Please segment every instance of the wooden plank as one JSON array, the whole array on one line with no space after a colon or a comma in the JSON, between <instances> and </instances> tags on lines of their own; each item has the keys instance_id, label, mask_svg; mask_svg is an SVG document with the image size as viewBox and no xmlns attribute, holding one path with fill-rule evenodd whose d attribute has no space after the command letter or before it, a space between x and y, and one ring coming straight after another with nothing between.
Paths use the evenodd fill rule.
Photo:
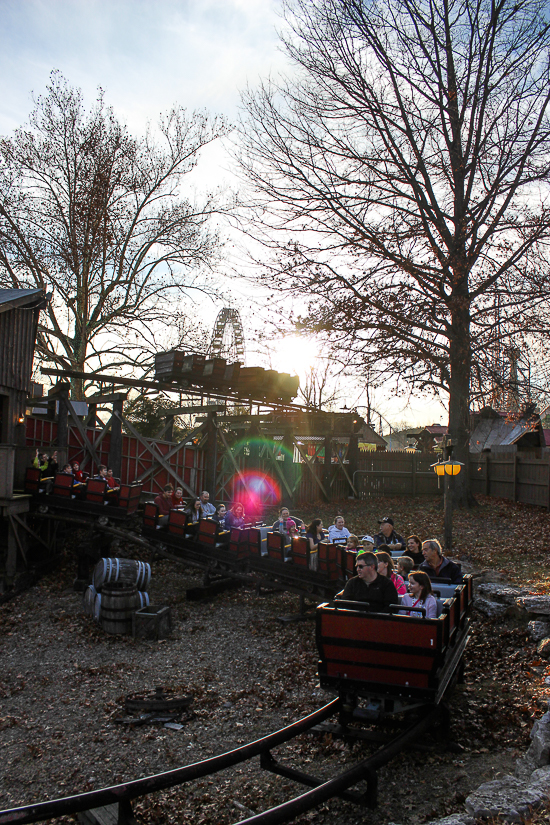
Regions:
<instances>
[{"instance_id":1,"label":"wooden plank","mask_svg":"<svg viewBox=\"0 0 550 825\"><path fill-rule=\"evenodd\" d=\"M98 467L102 462L100 461L94 445L89 441L85 430L77 415L75 413L71 404L69 402L68 409L69 414L72 419L75 426L82 439L82 446L90 455ZM61 400L60 402L60 413L61 411Z\"/></svg>"},{"instance_id":2,"label":"wooden plank","mask_svg":"<svg viewBox=\"0 0 550 825\"><path fill-rule=\"evenodd\" d=\"M167 461L180 450L185 447L185 446L189 440L202 431L203 427L201 426L188 433L183 440L170 449L164 458ZM155 466L147 468L144 472L136 478L136 482L140 483L153 474L155 470ZM136 460L139 460L144 453L140 453L140 457L136 456Z\"/></svg>"},{"instance_id":3,"label":"wooden plank","mask_svg":"<svg viewBox=\"0 0 550 825\"><path fill-rule=\"evenodd\" d=\"M172 467L168 463L158 450L155 453L153 442L153 446L133 427L129 421L121 416L118 412L114 411L113 414L118 418L120 418L125 427L129 429L131 433L138 441L152 456L157 463L171 476L176 480L177 484L188 492L190 496L196 496L195 492L187 485L183 479L179 477Z\"/></svg>"},{"instance_id":4,"label":"wooden plank","mask_svg":"<svg viewBox=\"0 0 550 825\"><path fill-rule=\"evenodd\" d=\"M164 414L168 416L176 416L188 414L194 414L220 412L224 412L227 406L223 405L191 405L193 406L182 407L173 409L165 410Z\"/></svg>"},{"instance_id":5,"label":"wooden plank","mask_svg":"<svg viewBox=\"0 0 550 825\"><path fill-rule=\"evenodd\" d=\"M315 482L321 491L324 497L328 500L328 497L325 488L323 484L317 475L314 468L313 459L315 456L311 458L311 463L310 461L310 457L305 454L298 443L295 435L294 439L296 447L300 455L304 459L309 470ZM317 454L317 447L316 449L316 456Z\"/></svg>"},{"instance_id":6,"label":"wooden plank","mask_svg":"<svg viewBox=\"0 0 550 825\"><path fill-rule=\"evenodd\" d=\"M337 454L338 461L342 469L351 488L356 498L359 497L356 489L352 481L338 452Z\"/></svg>"},{"instance_id":7,"label":"wooden plank","mask_svg":"<svg viewBox=\"0 0 550 825\"><path fill-rule=\"evenodd\" d=\"M13 536L15 539L16 543L23 558L26 567L27 565L27 556L19 536L17 528L17 524L12 514L9 514L8 517L10 524Z\"/></svg>"},{"instance_id":8,"label":"wooden plank","mask_svg":"<svg viewBox=\"0 0 550 825\"><path fill-rule=\"evenodd\" d=\"M15 514L12 514L12 518L28 533L40 543L49 550L52 548L35 532L27 525L25 521Z\"/></svg>"},{"instance_id":9,"label":"wooden plank","mask_svg":"<svg viewBox=\"0 0 550 825\"><path fill-rule=\"evenodd\" d=\"M249 493L248 486L247 486L245 478L240 468L237 463L232 451L222 430L219 426L218 422L216 422L217 431L221 439L226 451L226 453L230 460L233 465L236 472L248 495Z\"/></svg>"}]
</instances>

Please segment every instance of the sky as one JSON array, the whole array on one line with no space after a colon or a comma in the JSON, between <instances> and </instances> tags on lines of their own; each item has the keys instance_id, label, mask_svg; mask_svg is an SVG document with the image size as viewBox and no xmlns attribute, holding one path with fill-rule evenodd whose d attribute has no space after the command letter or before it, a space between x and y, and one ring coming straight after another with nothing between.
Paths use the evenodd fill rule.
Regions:
<instances>
[{"instance_id":1,"label":"sky","mask_svg":"<svg viewBox=\"0 0 550 825\"><path fill-rule=\"evenodd\" d=\"M280 48L277 30L283 27L280 0L69 0L0 0L0 135L6 135L25 122L33 106L33 98L44 92L52 69L60 70L70 83L81 88L89 105L95 100L98 86L104 90L106 100L132 132L139 133L177 102L189 110L201 109L226 116L232 123L237 119L241 92L248 85L253 88L267 75L292 70ZM444 408L423 398L409 404L400 399L381 397L374 403L391 423L405 420L412 425L446 421ZM205 151L196 173L197 186L236 186L229 157L222 145ZM234 305L241 308L246 337L248 319L257 316L248 283L232 280L229 287ZM271 358L273 368L291 372L303 370L294 344L285 344ZM210 326L222 305L213 303L204 307L204 321ZM261 363L262 354L248 347L249 365Z\"/></svg>"}]
</instances>

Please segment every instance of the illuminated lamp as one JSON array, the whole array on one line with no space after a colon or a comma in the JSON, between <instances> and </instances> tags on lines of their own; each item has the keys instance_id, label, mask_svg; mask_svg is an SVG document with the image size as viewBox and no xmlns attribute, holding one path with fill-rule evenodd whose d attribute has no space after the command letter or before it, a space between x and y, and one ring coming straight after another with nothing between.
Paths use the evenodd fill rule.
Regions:
<instances>
[{"instance_id":1,"label":"illuminated lamp","mask_svg":"<svg viewBox=\"0 0 550 825\"><path fill-rule=\"evenodd\" d=\"M455 460L450 459L443 462L438 462L434 464L430 465L438 476L443 476L446 474L452 476L459 474L464 464Z\"/></svg>"}]
</instances>

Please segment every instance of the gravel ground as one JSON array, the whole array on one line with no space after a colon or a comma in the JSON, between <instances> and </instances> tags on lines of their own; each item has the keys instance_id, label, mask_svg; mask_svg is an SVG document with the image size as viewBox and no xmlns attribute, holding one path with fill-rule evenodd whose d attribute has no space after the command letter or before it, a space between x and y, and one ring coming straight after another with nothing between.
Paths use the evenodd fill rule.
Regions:
<instances>
[{"instance_id":1,"label":"gravel ground","mask_svg":"<svg viewBox=\"0 0 550 825\"><path fill-rule=\"evenodd\" d=\"M3 666L0 675L0 808L4 809L85 791L164 771L212 756L271 732L325 704L331 697L318 688L313 623L309 621L282 625L276 616L297 611L297 597L282 593L260 597L244 589L222 593L209 602L187 602L185 589L201 583L195 571L156 560L150 590L152 601L171 605L175 628L171 638L154 643L107 635L83 613L80 596L71 590L75 561L68 557L65 566L16 599L0 607L0 648ZM406 822L412 825L456 810L467 794L482 782L513 771L514 759L526 749L533 718L545 710L546 695L537 687L546 671L521 628L496 626L474 613L465 684L455 688L451 700L453 719L452 738L462 743L462 753L451 753L445 744L430 752L408 750L379 772L379 806L373 813L337 799L295 821L341 825ZM185 822L194 825L219 825L235 822L299 794L304 787L261 771L257 757L253 762L136 802L135 807L139 823ZM279 760L326 779L367 756L373 747L360 742L353 745L305 735L274 752ZM129 727L114 723L123 714L126 695L150 693L159 684L173 695L193 695L194 706L181 731L151 726ZM497 631L502 644L493 644Z\"/></svg>"}]
</instances>

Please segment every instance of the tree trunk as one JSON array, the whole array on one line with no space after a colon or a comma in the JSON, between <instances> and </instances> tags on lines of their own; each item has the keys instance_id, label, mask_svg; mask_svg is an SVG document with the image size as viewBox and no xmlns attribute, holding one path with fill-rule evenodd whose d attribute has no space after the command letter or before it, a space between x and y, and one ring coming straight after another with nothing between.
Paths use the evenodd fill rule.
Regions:
<instances>
[{"instance_id":1,"label":"tree trunk","mask_svg":"<svg viewBox=\"0 0 550 825\"><path fill-rule=\"evenodd\" d=\"M453 299L451 331L449 340L450 348L449 412L449 435L453 444L452 457L464 464L459 475L450 479L453 490L452 498L455 506L469 506L475 502L470 492L469 475L469 405L471 357L470 320L469 300L467 295L461 294Z\"/></svg>"}]
</instances>

